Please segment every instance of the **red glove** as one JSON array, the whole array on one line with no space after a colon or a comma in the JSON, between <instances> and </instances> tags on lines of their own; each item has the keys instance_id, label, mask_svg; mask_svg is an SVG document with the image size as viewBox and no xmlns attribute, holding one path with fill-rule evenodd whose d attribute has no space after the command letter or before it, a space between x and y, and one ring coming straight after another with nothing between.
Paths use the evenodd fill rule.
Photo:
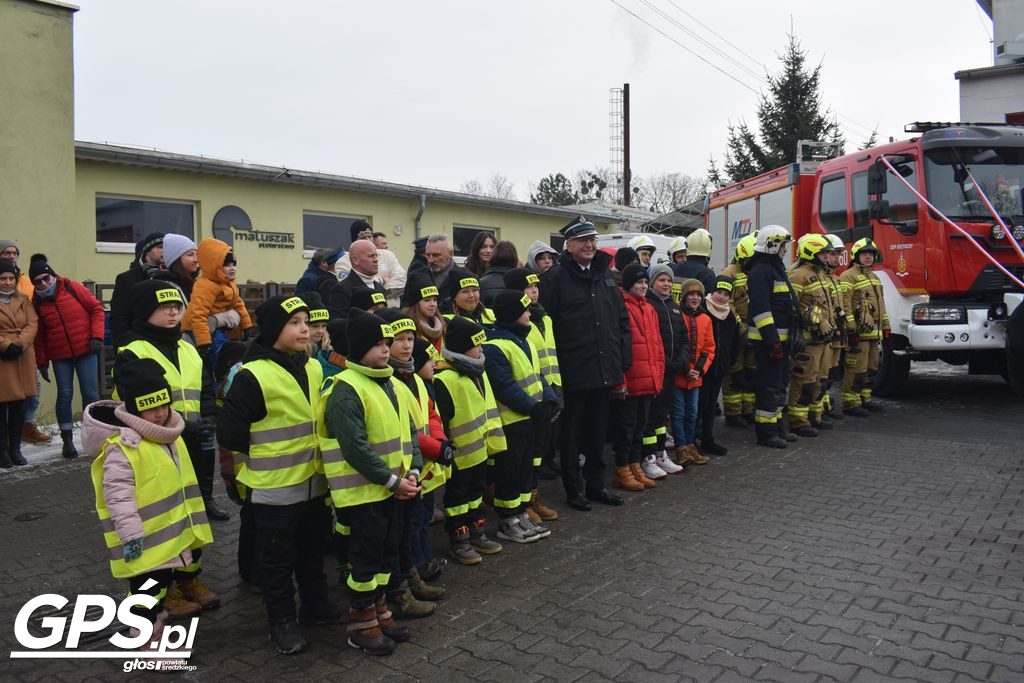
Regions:
<instances>
[{"instance_id":1,"label":"red glove","mask_svg":"<svg viewBox=\"0 0 1024 683\"><path fill-rule=\"evenodd\" d=\"M775 360L782 360L784 356L783 347L781 341L777 341L772 344L769 353L769 358Z\"/></svg>"},{"instance_id":2,"label":"red glove","mask_svg":"<svg viewBox=\"0 0 1024 683\"><path fill-rule=\"evenodd\" d=\"M883 333L883 337L886 341L890 338L891 334L891 330L884 330Z\"/></svg>"},{"instance_id":3,"label":"red glove","mask_svg":"<svg viewBox=\"0 0 1024 683\"><path fill-rule=\"evenodd\" d=\"M852 334L848 335L849 346L855 346L859 344L861 340L860 339L859 334Z\"/></svg>"}]
</instances>

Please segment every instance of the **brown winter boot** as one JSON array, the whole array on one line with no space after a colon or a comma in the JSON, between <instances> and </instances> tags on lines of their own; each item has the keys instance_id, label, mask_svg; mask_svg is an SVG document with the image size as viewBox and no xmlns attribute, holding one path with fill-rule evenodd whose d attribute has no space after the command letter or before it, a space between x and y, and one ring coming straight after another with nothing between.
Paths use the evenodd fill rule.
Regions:
<instances>
[{"instance_id":1,"label":"brown winter boot","mask_svg":"<svg viewBox=\"0 0 1024 683\"><path fill-rule=\"evenodd\" d=\"M22 429L21 439L23 442L36 443L48 443L52 441L52 436L42 433L33 422L25 422Z\"/></svg>"},{"instance_id":2,"label":"brown winter boot","mask_svg":"<svg viewBox=\"0 0 1024 683\"><path fill-rule=\"evenodd\" d=\"M187 600L200 605L203 610L208 610L218 608L221 604L219 596L208 588L198 576L194 576L190 579L179 583L178 587L183 597Z\"/></svg>"},{"instance_id":3,"label":"brown winter boot","mask_svg":"<svg viewBox=\"0 0 1024 683\"><path fill-rule=\"evenodd\" d=\"M533 488L531 496L531 504L530 508L534 511L541 521L547 522L557 520L559 515L555 510L545 505L541 500L537 489Z\"/></svg>"},{"instance_id":4,"label":"brown winter boot","mask_svg":"<svg viewBox=\"0 0 1024 683\"><path fill-rule=\"evenodd\" d=\"M675 450L677 464L685 467L693 463L693 452L692 445L678 445Z\"/></svg>"},{"instance_id":5,"label":"brown winter boot","mask_svg":"<svg viewBox=\"0 0 1024 683\"><path fill-rule=\"evenodd\" d=\"M630 463L628 467L634 478L644 489L652 489L657 487L655 481L646 476L640 463Z\"/></svg>"},{"instance_id":6,"label":"brown winter boot","mask_svg":"<svg viewBox=\"0 0 1024 683\"><path fill-rule=\"evenodd\" d=\"M397 647L397 643L383 633L378 622L376 607L372 605L367 608L360 610L350 610L348 623L346 629L348 636L347 641L350 646L376 656L388 655Z\"/></svg>"},{"instance_id":7,"label":"brown winter boot","mask_svg":"<svg viewBox=\"0 0 1024 683\"><path fill-rule=\"evenodd\" d=\"M711 458L700 453L695 444L688 444L687 447L690 451L690 461L696 465L703 465L709 463Z\"/></svg>"},{"instance_id":8,"label":"brown winter boot","mask_svg":"<svg viewBox=\"0 0 1024 683\"><path fill-rule=\"evenodd\" d=\"M526 513L531 523L536 524L541 524L542 521L538 513L531 506L526 508Z\"/></svg>"},{"instance_id":9,"label":"brown winter boot","mask_svg":"<svg viewBox=\"0 0 1024 683\"><path fill-rule=\"evenodd\" d=\"M174 621L187 619L198 615L202 610L202 606L185 598L179 586L176 583L169 588L163 604L164 610L167 612L169 621Z\"/></svg>"},{"instance_id":10,"label":"brown winter boot","mask_svg":"<svg viewBox=\"0 0 1024 683\"><path fill-rule=\"evenodd\" d=\"M642 491L646 488L643 483L637 480L631 467L627 466L615 467L611 480L612 485L624 490L631 491Z\"/></svg>"},{"instance_id":11,"label":"brown winter boot","mask_svg":"<svg viewBox=\"0 0 1024 683\"><path fill-rule=\"evenodd\" d=\"M382 633L387 637L396 642L404 642L409 639L410 633L409 628L396 624L386 598L383 594L380 596L375 604L375 609L378 625Z\"/></svg>"}]
</instances>

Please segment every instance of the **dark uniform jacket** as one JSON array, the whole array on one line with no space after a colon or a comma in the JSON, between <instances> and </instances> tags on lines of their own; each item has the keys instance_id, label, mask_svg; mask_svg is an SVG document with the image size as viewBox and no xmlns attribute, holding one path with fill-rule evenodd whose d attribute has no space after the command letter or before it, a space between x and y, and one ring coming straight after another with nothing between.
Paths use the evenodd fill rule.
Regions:
<instances>
[{"instance_id":1,"label":"dark uniform jacket","mask_svg":"<svg viewBox=\"0 0 1024 683\"><path fill-rule=\"evenodd\" d=\"M624 374L632 362L632 346L628 315L621 294L609 270L613 257L599 250L586 273L568 252L562 252L557 263L542 276L541 303L552 321L564 391L568 392L617 386L624 382Z\"/></svg>"},{"instance_id":2,"label":"dark uniform jacket","mask_svg":"<svg viewBox=\"0 0 1024 683\"><path fill-rule=\"evenodd\" d=\"M354 269L347 277L329 288L327 296L321 291L321 296L329 311L331 319L342 319L347 318L351 304L351 300L354 290L359 288L370 289ZM373 290L386 294L384 287L379 282L373 281Z\"/></svg>"},{"instance_id":3,"label":"dark uniform jacket","mask_svg":"<svg viewBox=\"0 0 1024 683\"><path fill-rule=\"evenodd\" d=\"M679 304L670 296L665 301L649 290L646 298L658 315L660 333L664 348L665 358L666 377L672 377L686 370L689 353L688 339Z\"/></svg>"},{"instance_id":4,"label":"dark uniform jacket","mask_svg":"<svg viewBox=\"0 0 1024 683\"><path fill-rule=\"evenodd\" d=\"M769 346L778 341L786 342L794 323L796 303L791 292L788 277L782 259L777 255L756 253L751 258L747 284L749 297L748 316L748 342L752 344L764 343Z\"/></svg>"},{"instance_id":5,"label":"dark uniform jacket","mask_svg":"<svg viewBox=\"0 0 1024 683\"><path fill-rule=\"evenodd\" d=\"M691 278L696 279L704 285L706 294L714 291L716 279L715 272L705 264L694 258L683 262L670 264L670 265L677 283Z\"/></svg>"}]
</instances>

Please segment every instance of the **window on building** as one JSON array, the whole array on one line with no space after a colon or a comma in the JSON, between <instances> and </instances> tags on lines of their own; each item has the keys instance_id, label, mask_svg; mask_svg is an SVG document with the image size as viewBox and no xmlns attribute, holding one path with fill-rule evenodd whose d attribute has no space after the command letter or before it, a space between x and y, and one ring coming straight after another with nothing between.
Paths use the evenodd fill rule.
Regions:
<instances>
[{"instance_id":1,"label":"window on building","mask_svg":"<svg viewBox=\"0 0 1024 683\"><path fill-rule=\"evenodd\" d=\"M133 251L135 243L149 233L158 232L179 234L194 239L195 233L195 204L190 202L128 198L96 195L96 239L98 251Z\"/></svg>"},{"instance_id":2,"label":"window on building","mask_svg":"<svg viewBox=\"0 0 1024 683\"><path fill-rule=\"evenodd\" d=\"M477 234L483 232L490 233L497 241L498 237L497 230L493 228L489 228L465 226L453 226L453 243L454 255L460 257L469 257L472 243Z\"/></svg>"},{"instance_id":3,"label":"window on building","mask_svg":"<svg viewBox=\"0 0 1024 683\"><path fill-rule=\"evenodd\" d=\"M565 237L559 233L551 233L549 239L549 243L552 248L559 252L564 250Z\"/></svg>"},{"instance_id":4,"label":"window on building","mask_svg":"<svg viewBox=\"0 0 1024 683\"><path fill-rule=\"evenodd\" d=\"M834 232L838 233L847 229L848 225L847 216L847 204L846 181L845 176L840 176L825 180L822 184L820 190L819 216L821 225L829 232Z\"/></svg>"},{"instance_id":5,"label":"window on building","mask_svg":"<svg viewBox=\"0 0 1024 683\"><path fill-rule=\"evenodd\" d=\"M306 212L303 215L303 248L304 256L309 258L315 250L322 248L334 248L340 246L347 250L351 244L350 226L357 220L369 220L363 216L350 216L324 213Z\"/></svg>"}]
</instances>

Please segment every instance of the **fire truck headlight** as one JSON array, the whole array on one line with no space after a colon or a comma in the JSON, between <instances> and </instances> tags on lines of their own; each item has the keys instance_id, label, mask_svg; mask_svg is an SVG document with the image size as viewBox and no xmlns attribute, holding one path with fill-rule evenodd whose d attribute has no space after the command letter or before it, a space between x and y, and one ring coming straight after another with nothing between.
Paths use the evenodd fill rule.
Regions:
<instances>
[{"instance_id":1,"label":"fire truck headlight","mask_svg":"<svg viewBox=\"0 0 1024 683\"><path fill-rule=\"evenodd\" d=\"M1017 225L1012 228L1012 234L1014 238L1019 242L1024 242L1024 225Z\"/></svg>"},{"instance_id":2,"label":"fire truck headlight","mask_svg":"<svg viewBox=\"0 0 1024 683\"><path fill-rule=\"evenodd\" d=\"M992 225L990 235L994 241L1000 241L1004 239L1006 235L1005 231L1000 224L996 223L997 224Z\"/></svg>"}]
</instances>

